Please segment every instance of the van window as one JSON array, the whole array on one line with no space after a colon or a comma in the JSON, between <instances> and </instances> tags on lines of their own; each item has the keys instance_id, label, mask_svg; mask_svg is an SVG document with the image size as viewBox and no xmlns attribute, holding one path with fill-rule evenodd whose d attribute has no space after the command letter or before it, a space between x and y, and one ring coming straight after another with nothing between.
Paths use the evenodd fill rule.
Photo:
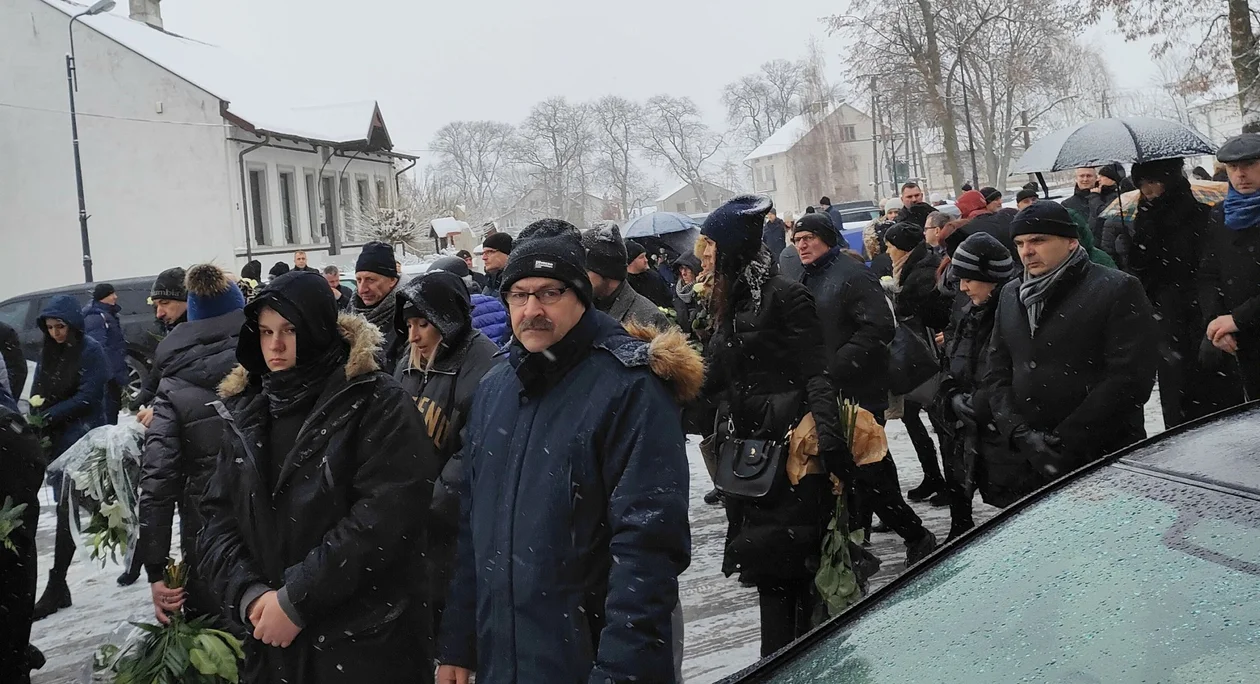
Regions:
<instances>
[{"instance_id":1,"label":"van window","mask_svg":"<svg viewBox=\"0 0 1260 684\"><path fill-rule=\"evenodd\" d=\"M32 302L28 299L23 299L10 302L0 305L0 321L6 324L17 331L23 330L27 325L30 314Z\"/></svg>"},{"instance_id":2,"label":"van window","mask_svg":"<svg viewBox=\"0 0 1260 684\"><path fill-rule=\"evenodd\" d=\"M121 315L140 315L145 314L152 315L154 311L154 307L148 303L149 293L149 289L124 289L117 291L118 297L118 304L121 309Z\"/></svg>"}]
</instances>

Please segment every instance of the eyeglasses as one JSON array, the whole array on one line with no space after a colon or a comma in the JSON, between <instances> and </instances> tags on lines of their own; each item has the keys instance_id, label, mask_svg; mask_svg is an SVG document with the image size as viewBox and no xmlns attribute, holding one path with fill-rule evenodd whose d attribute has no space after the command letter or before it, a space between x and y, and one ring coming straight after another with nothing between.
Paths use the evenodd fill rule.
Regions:
<instances>
[{"instance_id":1,"label":"eyeglasses","mask_svg":"<svg viewBox=\"0 0 1260 684\"><path fill-rule=\"evenodd\" d=\"M550 306L558 303L563 296L571 288L565 287L556 287L552 288L546 288L532 292L520 291L509 291L505 296L509 306L518 308L525 306L531 296L537 298L539 302L542 306Z\"/></svg>"}]
</instances>

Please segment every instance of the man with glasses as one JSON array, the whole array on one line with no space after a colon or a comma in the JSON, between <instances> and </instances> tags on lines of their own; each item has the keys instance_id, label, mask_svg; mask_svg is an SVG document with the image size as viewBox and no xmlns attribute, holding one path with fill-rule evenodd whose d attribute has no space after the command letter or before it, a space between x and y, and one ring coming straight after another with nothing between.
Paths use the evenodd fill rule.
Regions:
<instances>
[{"instance_id":1,"label":"man with glasses","mask_svg":"<svg viewBox=\"0 0 1260 684\"><path fill-rule=\"evenodd\" d=\"M675 682L679 675L681 635L677 577L689 565L688 468L679 405L698 394L704 364L677 330L656 334L650 342L630 336L620 324L594 308L583 245L577 229L563 220L543 219L524 229L502 273L501 293L509 308L514 338L508 349L508 361L487 372L470 408L461 455L465 468L456 563L440 633L438 683L466 684L473 671L484 682L601 681Z\"/></svg>"},{"instance_id":2,"label":"man with glasses","mask_svg":"<svg viewBox=\"0 0 1260 684\"><path fill-rule=\"evenodd\" d=\"M494 233L485 238L482 247L482 259L486 269L485 283L483 293L492 296L498 296L503 272L513 248L513 239L508 233Z\"/></svg>"}]
</instances>

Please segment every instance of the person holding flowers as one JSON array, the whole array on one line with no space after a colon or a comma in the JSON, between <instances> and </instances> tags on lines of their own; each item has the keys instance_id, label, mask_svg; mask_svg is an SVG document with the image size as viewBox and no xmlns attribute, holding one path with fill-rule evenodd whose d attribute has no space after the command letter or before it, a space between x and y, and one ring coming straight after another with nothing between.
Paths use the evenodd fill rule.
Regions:
<instances>
[{"instance_id":1,"label":"person holding flowers","mask_svg":"<svg viewBox=\"0 0 1260 684\"><path fill-rule=\"evenodd\" d=\"M71 295L62 295L51 299L36 321L43 334L43 346L32 389L31 407L48 445L48 461L55 459L92 429L105 424L105 387L109 377L109 369L104 350L98 342L84 334L84 319L79 302ZM56 541L54 561L45 590L35 607L35 620L41 619L72 604L66 577L75 547L69 521L69 497L60 492L60 477L52 484L57 492Z\"/></svg>"}]
</instances>

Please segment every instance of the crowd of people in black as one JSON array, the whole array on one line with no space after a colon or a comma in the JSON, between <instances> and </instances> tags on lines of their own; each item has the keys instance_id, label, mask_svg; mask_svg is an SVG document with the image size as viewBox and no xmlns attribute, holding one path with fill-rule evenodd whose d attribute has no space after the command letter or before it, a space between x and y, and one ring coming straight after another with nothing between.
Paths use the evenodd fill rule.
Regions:
<instances>
[{"instance_id":1,"label":"crowd of people in black","mask_svg":"<svg viewBox=\"0 0 1260 684\"><path fill-rule=\"evenodd\" d=\"M353 292L334 269L276 268L266 284L255 261L238 277L208 263L169 270L157 277L151 299L169 331L157 349L152 382L131 403L145 429L134 566L146 571L158 621L178 612L210 617L245 638L245 682L393 682L680 681L684 644L678 577L691 562L686 434L698 435L714 488L705 501L724 506L729 523L721 569L758 590L762 654L770 654L804 634L823 616L815 580L829 521L869 534L886 528L903 538L909 567L939 545L905 498L950 507L951 539L971 529L973 497L1007 507L1051 481L1146 436L1143 408L1158 377L1165 426L1172 427L1257 396L1260 385L1260 135L1246 134L1220 148L1231 188L1220 207L1200 202L1178 159L1078 171L1076 193L1062 204L1020 193L1018 210L1004 209L995 188L963 192L957 219L924 202L922 190L910 183L865 235L866 254L851 251L826 207L783 222L765 197L738 196L706 216L693 253L677 255L625 240L612 222L582 230L560 219L543 219L513 237L495 232L483 243L484 274L472 269L472 254L445 257L406 283L391 245L370 242L357 259ZM35 530L44 465L93 428L117 419L120 398L112 288L100 285L86 310L70 297L53 299L38 319L46 340L33 383L48 423L33 429L17 410L26 368L3 329L5 373L0 373L0 495L28 505L10 553L0 547L0 681L25 682L38 657L28 646L32 620L71 605L65 573L73 550L67 497L59 495L56 559L45 595L35 602ZM903 419L923 468L924 481L903 495L892 454L859 464L841 416L853 404L882 423ZM193 572L183 589L164 585L177 510L181 555ZM1128 182L1141 193L1131 221L1100 216ZM847 569L863 587L879 562L855 540ZM805 469L786 474L800 452Z\"/></svg>"}]
</instances>

